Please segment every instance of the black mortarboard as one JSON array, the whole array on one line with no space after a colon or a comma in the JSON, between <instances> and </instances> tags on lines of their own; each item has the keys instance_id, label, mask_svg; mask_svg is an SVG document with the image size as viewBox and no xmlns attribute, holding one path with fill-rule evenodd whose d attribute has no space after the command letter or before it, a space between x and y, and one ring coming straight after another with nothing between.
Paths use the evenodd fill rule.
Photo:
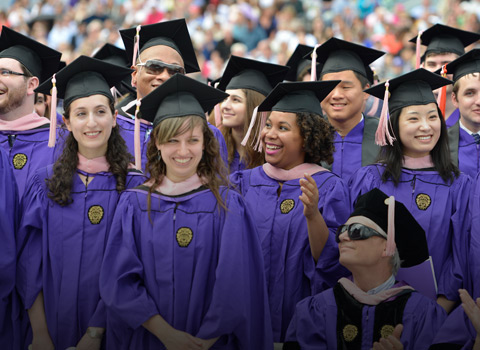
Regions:
<instances>
[{"instance_id":1,"label":"black mortarboard","mask_svg":"<svg viewBox=\"0 0 480 350\"><path fill-rule=\"evenodd\" d=\"M98 94L104 95L113 100L110 88L118 83L126 76L131 75L132 69L122 67L93 58L86 56L81 56L75 60L57 73L55 74L58 99L63 97L65 106L69 105L73 100ZM50 78L38 87L35 91L50 95L52 87L52 79Z\"/></svg>"},{"instance_id":2,"label":"black mortarboard","mask_svg":"<svg viewBox=\"0 0 480 350\"><path fill-rule=\"evenodd\" d=\"M436 24L425 31L421 34L421 44L427 46L424 56L429 53L454 53L460 56L465 53L465 47L475 42L480 39L480 34L462 30L440 24ZM416 36L408 41L412 42L416 44L417 36Z\"/></svg>"},{"instance_id":3,"label":"black mortarboard","mask_svg":"<svg viewBox=\"0 0 480 350\"><path fill-rule=\"evenodd\" d=\"M446 69L448 74L453 74L453 81L456 82L460 78L468 74L473 73L480 73L480 49L473 49L446 65Z\"/></svg>"},{"instance_id":4,"label":"black mortarboard","mask_svg":"<svg viewBox=\"0 0 480 350\"><path fill-rule=\"evenodd\" d=\"M92 57L109 63L118 65L124 67L129 68L130 66L129 60L127 59L127 55L126 50L119 48L114 45L107 43L98 50ZM126 76L122 81L115 86L122 95L129 92L136 95L136 90L131 84L131 76Z\"/></svg>"},{"instance_id":5,"label":"black mortarboard","mask_svg":"<svg viewBox=\"0 0 480 350\"><path fill-rule=\"evenodd\" d=\"M286 74L289 68L284 66L236 56L231 56L229 60L219 84L218 84L217 88L224 91L228 89L248 89L256 91L266 96L273 88L277 84L283 81Z\"/></svg>"},{"instance_id":6,"label":"black mortarboard","mask_svg":"<svg viewBox=\"0 0 480 350\"><path fill-rule=\"evenodd\" d=\"M0 38L0 58L11 58L18 61L22 64L35 76L39 78L40 83L41 83L57 72L62 54L55 50L13 30L3 25Z\"/></svg>"},{"instance_id":7,"label":"black mortarboard","mask_svg":"<svg viewBox=\"0 0 480 350\"><path fill-rule=\"evenodd\" d=\"M451 80L444 78L439 75L422 68L420 68L400 76L393 79L389 80L389 88L390 96L388 100L389 108L390 113L407 106L416 105L425 105L436 101L432 91L443 86L451 84ZM380 99L384 100L386 86L384 82L363 91Z\"/></svg>"},{"instance_id":8,"label":"black mortarboard","mask_svg":"<svg viewBox=\"0 0 480 350\"><path fill-rule=\"evenodd\" d=\"M224 92L209 86L201 82L180 74L176 74L142 99L140 107L141 118L152 122L154 127L166 118L189 116L194 115L199 116L205 119L205 112L209 111L218 103L222 102L229 95ZM135 106L127 112L134 114Z\"/></svg>"},{"instance_id":9,"label":"black mortarboard","mask_svg":"<svg viewBox=\"0 0 480 350\"><path fill-rule=\"evenodd\" d=\"M177 51L183 59L186 73L191 73L200 71L200 70L192 43L185 20L186 19L178 19L147 25L142 26L139 35L140 39L139 44L139 53L148 48L153 46L162 45L170 47ZM129 63L132 59L134 50L134 42L136 34L136 27L119 31L125 46Z\"/></svg>"},{"instance_id":10,"label":"black mortarboard","mask_svg":"<svg viewBox=\"0 0 480 350\"><path fill-rule=\"evenodd\" d=\"M370 83L373 83L373 74L369 66L373 62L385 54L384 52L335 38L330 38L329 40L317 48L317 61L323 65L320 76L324 74L351 70L369 79ZM307 58L311 55L308 54L306 58Z\"/></svg>"},{"instance_id":11,"label":"black mortarboard","mask_svg":"<svg viewBox=\"0 0 480 350\"><path fill-rule=\"evenodd\" d=\"M331 92L340 81L334 81L297 82L288 82L280 83L276 86L259 106L258 109L259 112L266 111L278 111L296 113L302 113L300 112L322 115L322 111L320 105L321 101Z\"/></svg>"},{"instance_id":12,"label":"black mortarboard","mask_svg":"<svg viewBox=\"0 0 480 350\"><path fill-rule=\"evenodd\" d=\"M395 243L402 261L401 267L410 267L422 263L429 258L428 246L424 230L408 210L402 202L395 201L394 219L395 237ZM378 188L374 188L368 192L358 197L353 211L350 217L359 216L364 216L375 222L381 228L386 232L388 231L388 222L389 218L388 211L390 200L386 201L389 197Z\"/></svg>"},{"instance_id":13,"label":"black mortarboard","mask_svg":"<svg viewBox=\"0 0 480 350\"><path fill-rule=\"evenodd\" d=\"M312 60L304 58L305 56L313 51L314 47L309 46L301 44L298 44L295 50L291 56L286 64L290 68L286 75L284 79L288 81L299 81L299 78L306 70L311 69ZM317 62L317 72L321 71L322 66Z\"/></svg>"},{"instance_id":14,"label":"black mortarboard","mask_svg":"<svg viewBox=\"0 0 480 350\"><path fill-rule=\"evenodd\" d=\"M40 22L45 23L47 32L51 32L50 31L53 27L55 20L55 15L43 14L41 14L28 21L28 26L31 31L32 29L34 24L38 22Z\"/></svg>"}]
</instances>

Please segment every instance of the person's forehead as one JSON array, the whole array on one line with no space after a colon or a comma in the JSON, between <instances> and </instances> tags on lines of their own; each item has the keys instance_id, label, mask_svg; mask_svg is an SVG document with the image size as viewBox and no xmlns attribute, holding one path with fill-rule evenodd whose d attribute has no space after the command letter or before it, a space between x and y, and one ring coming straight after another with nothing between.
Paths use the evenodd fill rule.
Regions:
<instances>
[{"instance_id":1,"label":"person's forehead","mask_svg":"<svg viewBox=\"0 0 480 350\"><path fill-rule=\"evenodd\" d=\"M21 69L21 63L18 61L12 58L0 58L0 68L6 68L10 69L17 70L17 71Z\"/></svg>"},{"instance_id":2,"label":"person's forehead","mask_svg":"<svg viewBox=\"0 0 480 350\"><path fill-rule=\"evenodd\" d=\"M459 57L457 54L453 53L442 53L440 54L432 54L428 55L425 59L426 62L432 61L439 62L444 62L448 63L454 60Z\"/></svg>"},{"instance_id":3,"label":"person's forehead","mask_svg":"<svg viewBox=\"0 0 480 350\"><path fill-rule=\"evenodd\" d=\"M141 60L144 61L150 59L155 59L160 60L166 63L179 65L184 67L184 63L182 58L180 54L174 49L170 47L163 45L157 45L148 48L142 51L140 55Z\"/></svg>"},{"instance_id":4,"label":"person's forehead","mask_svg":"<svg viewBox=\"0 0 480 350\"><path fill-rule=\"evenodd\" d=\"M343 81L339 84L346 82L355 83L361 84L359 80L356 76L354 72L351 70L344 70L346 71L333 72L324 74L322 77L322 81L329 80L341 80Z\"/></svg>"}]
</instances>

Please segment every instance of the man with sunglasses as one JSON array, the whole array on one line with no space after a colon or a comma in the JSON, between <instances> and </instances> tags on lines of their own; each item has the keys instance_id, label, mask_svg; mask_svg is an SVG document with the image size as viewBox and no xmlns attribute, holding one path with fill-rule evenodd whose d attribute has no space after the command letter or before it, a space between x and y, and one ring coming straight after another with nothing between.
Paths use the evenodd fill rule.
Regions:
<instances>
[{"instance_id":1,"label":"man with sunglasses","mask_svg":"<svg viewBox=\"0 0 480 350\"><path fill-rule=\"evenodd\" d=\"M122 30L120 32L129 59L134 70L132 74L132 86L136 88L137 94L120 102L116 107L119 114L117 119L122 135L125 139L130 152L134 155L134 115L127 112L140 100L158 87L175 74L195 73L200 71L185 19L177 19L169 21ZM147 122L142 118L140 133L142 168L145 169L146 161L146 148L152 127L151 123ZM222 155L226 154L226 146L221 132L211 124L210 126L220 144ZM133 57L138 51L138 57Z\"/></svg>"},{"instance_id":2,"label":"man with sunglasses","mask_svg":"<svg viewBox=\"0 0 480 350\"><path fill-rule=\"evenodd\" d=\"M352 272L352 278L341 278L334 288L303 300L297 304L296 311L288 329L284 349L405 349L420 350L429 348L436 333L446 317L445 311L433 300L421 294L402 281L396 281L395 277L399 268L415 266L427 260L429 255L424 231L404 205L375 188L358 198L353 212L347 222L338 229L336 237L339 247L340 263Z\"/></svg>"}]
</instances>

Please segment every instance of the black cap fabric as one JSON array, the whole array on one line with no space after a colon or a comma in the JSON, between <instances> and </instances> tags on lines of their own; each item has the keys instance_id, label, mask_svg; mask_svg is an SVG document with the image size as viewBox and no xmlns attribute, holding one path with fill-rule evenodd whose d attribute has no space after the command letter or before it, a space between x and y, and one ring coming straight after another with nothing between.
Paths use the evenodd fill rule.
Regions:
<instances>
[{"instance_id":1,"label":"black cap fabric","mask_svg":"<svg viewBox=\"0 0 480 350\"><path fill-rule=\"evenodd\" d=\"M167 46L172 48L180 54L184 62L186 73L191 73L200 71L200 70L192 43L185 20L186 19L177 19L175 20L167 21L154 24L141 26L139 35L140 39L139 44L139 53L148 48L159 45ZM122 30L120 32L127 53L127 57L132 66L136 63L131 62L134 50L134 42L136 34L136 27Z\"/></svg>"},{"instance_id":2,"label":"black cap fabric","mask_svg":"<svg viewBox=\"0 0 480 350\"><path fill-rule=\"evenodd\" d=\"M229 96L226 93L183 75L176 74L142 99L140 107L141 118L152 122L154 127L167 118L188 116L195 115L206 119L205 113L213 108L216 104L221 102ZM134 115L136 105L127 112Z\"/></svg>"},{"instance_id":3,"label":"black cap fabric","mask_svg":"<svg viewBox=\"0 0 480 350\"><path fill-rule=\"evenodd\" d=\"M127 58L126 50L117 47L111 44L107 43L98 50L92 57L109 63L118 65L124 67L129 68L130 66L129 60ZM131 76L126 76L122 81L115 86L122 95L129 93L136 95L136 90L131 84Z\"/></svg>"},{"instance_id":4,"label":"black cap fabric","mask_svg":"<svg viewBox=\"0 0 480 350\"><path fill-rule=\"evenodd\" d=\"M301 44L298 44L295 50L291 56L286 64L290 68L287 74L284 79L288 81L299 81L299 77L307 70L311 68L312 61L309 59L304 58L305 56L313 51L314 47L309 46ZM317 62L317 72L320 72L323 66Z\"/></svg>"},{"instance_id":5,"label":"black cap fabric","mask_svg":"<svg viewBox=\"0 0 480 350\"><path fill-rule=\"evenodd\" d=\"M113 100L110 88L121 81L124 77L130 75L133 70L112 64L93 58L86 56L81 56L75 60L57 73L55 76L56 80L57 94L58 98L63 98L65 106L69 105L73 101L79 98L87 97L92 95L101 94ZM51 94L52 84L51 78L38 87L35 91L49 95Z\"/></svg>"},{"instance_id":6,"label":"black cap fabric","mask_svg":"<svg viewBox=\"0 0 480 350\"><path fill-rule=\"evenodd\" d=\"M47 32L50 32L54 25L55 19L55 15L45 14L41 14L28 21L28 26L31 31L34 25L34 24L38 22L45 23Z\"/></svg>"},{"instance_id":7,"label":"black cap fabric","mask_svg":"<svg viewBox=\"0 0 480 350\"><path fill-rule=\"evenodd\" d=\"M427 46L424 56L430 53L454 53L460 56L465 53L465 47L479 40L480 38L480 34L462 30L444 25L440 24L436 24L425 31L421 34L421 44ZM409 40L416 44L417 36Z\"/></svg>"},{"instance_id":8,"label":"black cap fabric","mask_svg":"<svg viewBox=\"0 0 480 350\"><path fill-rule=\"evenodd\" d=\"M57 51L9 28L3 25L0 38L0 58L11 58L17 60L27 68L33 75L37 77L41 83L57 72L62 54Z\"/></svg>"},{"instance_id":9,"label":"black cap fabric","mask_svg":"<svg viewBox=\"0 0 480 350\"><path fill-rule=\"evenodd\" d=\"M424 230L408 210L402 202L395 201L394 228L395 226L395 242L402 262L401 267L410 267L422 263L429 258L428 246ZM354 209L350 217L359 216L363 216L372 220L386 232L388 231L388 205L384 202L389 197L378 188L374 188L368 192L358 197Z\"/></svg>"},{"instance_id":10,"label":"black cap fabric","mask_svg":"<svg viewBox=\"0 0 480 350\"><path fill-rule=\"evenodd\" d=\"M389 80L389 89L390 95L388 103L390 113L407 106L416 105L425 105L436 101L432 91L443 86L451 84L451 80L444 78L439 75L422 68L418 69L393 79ZM385 95L385 82L367 89L366 88L365 92L378 98L383 100Z\"/></svg>"},{"instance_id":11,"label":"black cap fabric","mask_svg":"<svg viewBox=\"0 0 480 350\"><path fill-rule=\"evenodd\" d=\"M473 49L446 65L447 73L449 74L453 74L453 81L455 82L462 77L468 74L475 73L480 73L480 49ZM435 72L439 74L439 71Z\"/></svg>"},{"instance_id":12,"label":"black cap fabric","mask_svg":"<svg viewBox=\"0 0 480 350\"><path fill-rule=\"evenodd\" d=\"M248 89L256 91L266 96L273 88L277 84L283 81L286 74L289 68L285 66L263 62L256 60L235 56L231 56L226 67L223 75L217 88L224 91L228 89Z\"/></svg>"},{"instance_id":13,"label":"black cap fabric","mask_svg":"<svg viewBox=\"0 0 480 350\"><path fill-rule=\"evenodd\" d=\"M276 86L259 106L258 109L259 112L266 111L278 111L296 113L311 113L319 115L322 115L322 111L320 105L321 101L331 92L340 81L334 81L296 82L288 82L280 83Z\"/></svg>"},{"instance_id":14,"label":"black cap fabric","mask_svg":"<svg viewBox=\"0 0 480 350\"><path fill-rule=\"evenodd\" d=\"M385 54L385 52L377 50L335 38L331 38L322 45L317 48L317 61L324 65L319 76L324 74L351 70L363 76L373 83L373 74L369 66L372 63ZM311 55L308 54L306 58L307 58Z\"/></svg>"}]
</instances>

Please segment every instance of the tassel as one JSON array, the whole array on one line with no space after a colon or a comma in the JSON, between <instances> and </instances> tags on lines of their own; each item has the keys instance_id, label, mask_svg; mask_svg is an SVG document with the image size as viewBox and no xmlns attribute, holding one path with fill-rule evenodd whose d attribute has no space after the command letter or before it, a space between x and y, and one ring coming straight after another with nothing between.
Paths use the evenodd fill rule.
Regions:
<instances>
[{"instance_id":1,"label":"tassel","mask_svg":"<svg viewBox=\"0 0 480 350\"><path fill-rule=\"evenodd\" d=\"M442 113L443 118L445 119L446 103L446 91L447 87L446 86L442 86L437 98L437 103ZM441 76L445 78L446 78L447 72L446 66L445 64L442 68L441 72Z\"/></svg>"},{"instance_id":2,"label":"tassel","mask_svg":"<svg viewBox=\"0 0 480 350\"><path fill-rule=\"evenodd\" d=\"M391 146L396 138L390 134L389 126L390 124L388 107L389 91L389 81L387 80L385 84L385 90L384 101L380 117L379 124L375 136L375 141L377 145L382 146L387 145L387 141Z\"/></svg>"},{"instance_id":3,"label":"tassel","mask_svg":"<svg viewBox=\"0 0 480 350\"><path fill-rule=\"evenodd\" d=\"M138 170L142 170L141 150L140 147L140 119L138 116L139 111L141 103L141 100L138 100L136 103L135 119L134 130L134 142L135 164L135 168Z\"/></svg>"},{"instance_id":4,"label":"tassel","mask_svg":"<svg viewBox=\"0 0 480 350\"><path fill-rule=\"evenodd\" d=\"M265 128L267 116L268 116L268 112L260 112L260 121L261 119L259 130L258 129L257 141L254 147L254 151L255 150L258 152L262 152L263 149L261 141L261 134L263 129Z\"/></svg>"},{"instance_id":5,"label":"tassel","mask_svg":"<svg viewBox=\"0 0 480 350\"><path fill-rule=\"evenodd\" d=\"M220 128L222 124L222 119L221 115L220 104L216 104L214 108L214 112L215 122L217 128Z\"/></svg>"},{"instance_id":6,"label":"tassel","mask_svg":"<svg viewBox=\"0 0 480 350\"><path fill-rule=\"evenodd\" d=\"M136 34L134 38L134 48L133 52L132 65L135 66L136 64L137 54L139 50L139 41L140 39L139 34L141 29L141 25L138 25L136 29Z\"/></svg>"},{"instance_id":7,"label":"tassel","mask_svg":"<svg viewBox=\"0 0 480 350\"><path fill-rule=\"evenodd\" d=\"M421 44L421 35L423 34L423 30L422 32L421 30L417 36L416 45L416 69L420 68L421 54L420 56Z\"/></svg>"},{"instance_id":8,"label":"tassel","mask_svg":"<svg viewBox=\"0 0 480 350\"><path fill-rule=\"evenodd\" d=\"M242 146L246 146L248 140L251 134L251 132L253 128L254 127L258 112L258 106L254 108L252 116L249 127L245 136L241 143Z\"/></svg>"},{"instance_id":9,"label":"tassel","mask_svg":"<svg viewBox=\"0 0 480 350\"><path fill-rule=\"evenodd\" d=\"M395 200L394 196L390 196L385 202L388 206L388 216L387 235L386 256L393 256L395 252L396 248L395 237Z\"/></svg>"},{"instance_id":10,"label":"tassel","mask_svg":"<svg viewBox=\"0 0 480 350\"><path fill-rule=\"evenodd\" d=\"M49 136L48 147L52 148L55 147L56 141L56 137L57 117L56 112L57 98L56 75L57 74L53 74L51 82L52 82L51 99L50 122L50 131Z\"/></svg>"},{"instance_id":11,"label":"tassel","mask_svg":"<svg viewBox=\"0 0 480 350\"><path fill-rule=\"evenodd\" d=\"M321 44L317 44L314 48L313 53L312 51L312 56L311 75L311 81L317 81L317 74L316 70L317 62L317 49L320 45Z\"/></svg>"}]
</instances>

